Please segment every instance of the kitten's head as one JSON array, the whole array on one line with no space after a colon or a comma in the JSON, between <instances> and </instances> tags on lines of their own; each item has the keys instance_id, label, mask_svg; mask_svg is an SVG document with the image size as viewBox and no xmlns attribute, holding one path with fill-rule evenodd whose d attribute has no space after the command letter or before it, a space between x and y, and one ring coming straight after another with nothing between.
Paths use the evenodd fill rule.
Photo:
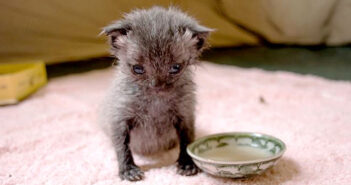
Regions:
<instances>
[{"instance_id":1,"label":"kitten's head","mask_svg":"<svg viewBox=\"0 0 351 185\"><path fill-rule=\"evenodd\" d=\"M159 91L162 90L170 89L188 78L186 74L189 66L197 62L197 59L203 50L208 46L206 40L209 34L213 30L200 25L192 18L177 9L173 8L166 9L157 7L146 10L137 10L125 15L123 20L118 21L104 28L103 32L108 35L111 48L111 53L119 59L120 70L129 76L136 83L141 86Z\"/></svg>"}]
</instances>

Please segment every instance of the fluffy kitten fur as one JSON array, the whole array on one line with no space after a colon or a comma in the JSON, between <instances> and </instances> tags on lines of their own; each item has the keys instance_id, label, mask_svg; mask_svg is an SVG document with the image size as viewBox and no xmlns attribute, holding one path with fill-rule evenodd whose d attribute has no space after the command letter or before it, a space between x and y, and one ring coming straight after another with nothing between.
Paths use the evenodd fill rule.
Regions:
<instances>
[{"instance_id":1,"label":"fluffy kitten fur","mask_svg":"<svg viewBox=\"0 0 351 185\"><path fill-rule=\"evenodd\" d=\"M136 10L124 16L124 18L104 28L103 32L108 36L111 47L111 53L119 59L119 63L116 69L116 73L110 90L104 101L101 114L103 128L111 138L116 152L119 165L119 176L124 179L133 181L143 179L143 172L134 164L132 152L146 155L170 149L179 144L180 148L180 153L177 161L178 173L184 175L195 175L198 170L186 152L186 147L194 138L194 114L195 98L194 93L195 87L190 66L197 63L197 59L201 52L207 46L206 39L211 29L201 26L192 18L175 8L166 9L157 7L146 10ZM132 67L136 65L143 66L144 74L137 74ZM176 64L180 64L180 71L176 73L170 73L170 69Z\"/></svg>"}]
</instances>

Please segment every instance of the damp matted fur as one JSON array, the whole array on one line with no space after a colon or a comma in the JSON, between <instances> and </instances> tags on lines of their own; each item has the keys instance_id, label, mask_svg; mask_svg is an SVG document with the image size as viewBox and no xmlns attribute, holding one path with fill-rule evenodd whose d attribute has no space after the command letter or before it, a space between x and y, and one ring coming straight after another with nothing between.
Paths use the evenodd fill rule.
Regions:
<instances>
[{"instance_id":1,"label":"damp matted fur","mask_svg":"<svg viewBox=\"0 0 351 185\"><path fill-rule=\"evenodd\" d=\"M132 152L146 155L170 149L179 144L180 148L180 153L177 161L178 173L184 175L195 175L198 170L186 152L186 147L194 138L194 129L195 85L193 81L191 66L195 65L201 52L208 46L206 39L212 30L203 26L199 25L197 21L178 9L172 7L167 9L159 7L154 7L146 10L136 10L126 14L124 18L104 28L103 32L108 36L112 54L119 60L115 70L115 75L110 89L102 105L102 110L100 114L101 122L105 131L110 137L115 149L119 165L119 174L121 178L133 181L143 179L143 173L135 164L132 156Z\"/></svg>"}]
</instances>

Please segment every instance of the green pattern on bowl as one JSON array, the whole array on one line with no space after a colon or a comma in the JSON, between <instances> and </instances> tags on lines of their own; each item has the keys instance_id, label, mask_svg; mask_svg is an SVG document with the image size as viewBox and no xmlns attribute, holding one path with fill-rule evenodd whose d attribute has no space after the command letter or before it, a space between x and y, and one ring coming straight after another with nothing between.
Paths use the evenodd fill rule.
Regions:
<instances>
[{"instance_id":1,"label":"green pattern on bowl","mask_svg":"<svg viewBox=\"0 0 351 185\"><path fill-rule=\"evenodd\" d=\"M260 174L275 165L286 150L285 144L280 140L274 137L265 134L244 132L232 132L230 133L224 133L206 136L195 141L188 146L187 149L188 154L190 155L197 166L204 171L213 175L218 176L236 178L248 177L253 175ZM229 146L233 145L238 146L246 146L264 150L265 152L270 153L268 157L253 160L237 161L222 161L205 158L201 156L204 152L218 148L230 145Z\"/></svg>"}]
</instances>

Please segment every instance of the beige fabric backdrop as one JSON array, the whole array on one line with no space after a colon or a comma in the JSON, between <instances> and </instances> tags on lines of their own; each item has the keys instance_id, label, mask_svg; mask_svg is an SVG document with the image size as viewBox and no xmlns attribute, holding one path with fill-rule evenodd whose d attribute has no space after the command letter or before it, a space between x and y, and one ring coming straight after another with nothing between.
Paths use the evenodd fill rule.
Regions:
<instances>
[{"instance_id":1,"label":"beige fabric backdrop","mask_svg":"<svg viewBox=\"0 0 351 185\"><path fill-rule=\"evenodd\" d=\"M108 55L108 50L104 36L98 36L102 27L114 20L120 18L123 12L127 12L134 8L146 8L154 5L167 6L172 4L180 7L198 19L201 23L217 30L211 37L210 42L214 47L235 46L244 44L255 45L269 43L299 44L306 45L316 44L339 45L351 42L351 0L296 0L292 1L284 0L205 0L198 1L184 0L171 1L165 0L148 0L144 1L128 0L25 0L5 0L0 2L0 62L15 62L35 60L43 60L48 63L68 61Z\"/></svg>"}]
</instances>

